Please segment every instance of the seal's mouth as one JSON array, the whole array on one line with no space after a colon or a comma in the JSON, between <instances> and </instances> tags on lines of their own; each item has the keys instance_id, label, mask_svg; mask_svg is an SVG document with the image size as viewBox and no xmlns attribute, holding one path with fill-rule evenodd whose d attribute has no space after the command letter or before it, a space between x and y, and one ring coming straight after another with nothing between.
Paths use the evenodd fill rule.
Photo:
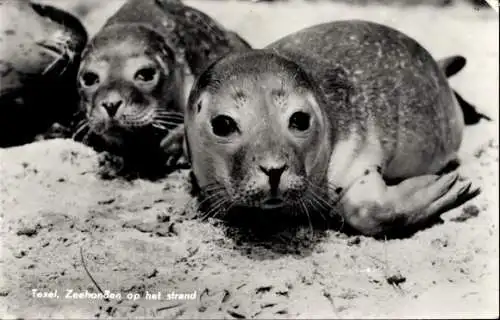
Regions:
<instances>
[{"instance_id":1,"label":"seal's mouth","mask_svg":"<svg viewBox=\"0 0 500 320\"><path fill-rule=\"evenodd\" d=\"M285 202L282 198L273 197L265 200L261 203L260 208L264 210L273 210L278 209L284 207L286 203Z\"/></svg>"}]
</instances>

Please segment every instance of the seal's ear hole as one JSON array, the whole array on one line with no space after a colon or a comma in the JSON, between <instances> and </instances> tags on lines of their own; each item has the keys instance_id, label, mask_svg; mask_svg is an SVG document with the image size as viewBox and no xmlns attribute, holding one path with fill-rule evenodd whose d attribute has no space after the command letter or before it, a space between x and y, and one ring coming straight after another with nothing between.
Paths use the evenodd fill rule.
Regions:
<instances>
[{"instance_id":1,"label":"seal's ear hole","mask_svg":"<svg viewBox=\"0 0 500 320\"><path fill-rule=\"evenodd\" d=\"M289 129L293 130L302 131L300 132L306 131L310 128L311 122L311 118L310 114L300 111L292 114L289 121Z\"/></svg>"},{"instance_id":2,"label":"seal's ear hole","mask_svg":"<svg viewBox=\"0 0 500 320\"><path fill-rule=\"evenodd\" d=\"M234 119L228 116L224 115L218 115L211 120L212 129L214 134L221 137L226 137L234 133L239 132L238 126Z\"/></svg>"},{"instance_id":3,"label":"seal's ear hole","mask_svg":"<svg viewBox=\"0 0 500 320\"><path fill-rule=\"evenodd\" d=\"M99 80L99 76L97 73L89 71L82 73L82 75L80 77L81 82L83 86L88 87L94 86L95 85L99 83L100 79Z\"/></svg>"},{"instance_id":4,"label":"seal's ear hole","mask_svg":"<svg viewBox=\"0 0 500 320\"><path fill-rule=\"evenodd\" d=\"M201 110L202 106L202 102L203 101L199 100L196 106L196 110L198 114Z\"/></svg>"}]
</instances>

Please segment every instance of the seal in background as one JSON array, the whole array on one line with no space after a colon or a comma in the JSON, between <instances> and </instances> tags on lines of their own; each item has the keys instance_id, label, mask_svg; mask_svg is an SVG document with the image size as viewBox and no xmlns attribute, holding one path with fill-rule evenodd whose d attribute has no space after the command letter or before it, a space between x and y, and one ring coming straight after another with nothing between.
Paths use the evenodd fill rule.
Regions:
<instances>
[{"instance_id":1,"label":"seal in background","mask_svg":"<svg viewBox=\"0 0 500 320\"><path fill-rule=\"evenodd\" d=\"M182 153L182 145L174 143L183 131L175 132L178 125L183 122L186 90L190 89L191 85L189 78L197 76L208 63L231 52L249 48L248 44L233 32L228 31L207 15L178 1L156 0L129 0L113 15L93 38L85 49L78 77L78 88L81 99L81 109L85 114L85 118L76 132L75 138L83 140L100 151L107 151L124 159L123 164L133 171L154 170L161 167L167 162L173 164ZM162 139L169 139L168 149L161 149Z\"/></svg>"},{"instance_id":2,"label":"seal in background","mask_svg":"<svg viewBox=\"0 0 500 320\"><path fill-rule=\"evenodd\" d=\"M73 115L77 110L78 95L74 84L81 53L87 41L87 32L78 19L69 13L55 7L33 3L27 0L0 1L0 78L0 147L7 147L32 142L36 135L48 130L53 123L57 122L63 125L69 125Z\"/></svg>"}]
</instances>

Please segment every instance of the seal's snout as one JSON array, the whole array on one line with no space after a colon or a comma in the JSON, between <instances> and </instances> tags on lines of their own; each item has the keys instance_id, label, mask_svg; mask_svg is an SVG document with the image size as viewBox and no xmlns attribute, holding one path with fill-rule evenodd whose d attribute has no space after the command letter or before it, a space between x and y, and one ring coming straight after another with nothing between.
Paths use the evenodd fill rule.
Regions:
<instances>
[{"instance_id":1,"label":"seal's snout","mask_svg":"<svg viewBox=\"0 0 500 320\"><path fill-rule=\"evenodd\" d=\"M300 174L300 170L284 159L278 156L277 158L268 158L259 162L256 169L249 180L249 188L254 198L256 206L265 210L272 210L291 205L294 200L301 198L306 188L303 177Z\"/></svg>"},{"instance_id":2,"label":"seal's snout","mask_svg":"<svg viewBox=\"0 0 500 320\"><path fill-rule=\"evenodd\" d=\"M276 197L278 194L278 189L282 175L288 167L286 164L282 164L284 165L274 166L263 166L261 165L259 166L260 170L264 172L264 174L268 176L268 180L270 189L270 193L271 197Z\"/></svg>"},{"instance_id":3,"label":"seal's snout","mask_svg":"<svg viewBox=\"0 0 500 320\"><path fill-rule=\"evenodd\" d=\"M109 96L102 101L101 105L106 111L110 117L114 117L116 114L119 108L123 103L123 101L119 95L112 95L114 96Z\"/></svg>"},{"instance_id":4,"label":"seal's snout","mask_svg":"<svg viewBox=\"0 0 500 320\"><path fill-rule=\"evenodd\" d=\"M267 210L272 210L281 208L285 206L285 201L281 198L269 198L262 202L261 207L262 209Z\"/></svg>"},{"instance_id":5,"label":"seal's snout","mask_svg":"<svg viewBox=\"0 0 500 320\"><path fill-rule=\"evenodd\" d=\"M108 91L102 90L100 95L99 93L95 102L95 106L98 106L102 111L106 113L109 118L113 118L117 117L118 112L124 105L124 100L122 94L117 90L110 90Z\"/></svg>"}]
</instances>

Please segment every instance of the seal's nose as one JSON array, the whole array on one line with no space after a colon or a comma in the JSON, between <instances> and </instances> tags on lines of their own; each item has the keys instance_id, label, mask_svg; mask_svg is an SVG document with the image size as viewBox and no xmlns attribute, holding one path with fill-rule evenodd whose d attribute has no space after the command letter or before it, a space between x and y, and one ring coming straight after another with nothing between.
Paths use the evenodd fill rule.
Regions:
<instances>
[{"instance_id":1,"label":"seal's nose","mask_svg":"<svg viewBox=\"0 0 500 320\"><path fill-rule=\"evenodd\" d=\"M101 103L102 107L106 110L109 116L112 117L116 114L119 108L122 104L123 102L122 100L118 98L112 99L113 98L109 98L107 99Z\"/></svg>"},{"instance_id":2,"label":"seal's nose","mask_svg":"<svg viewBox=\"0 0 500 320\"><path fill-rule=\"evenodd\" d=\"M276 196L281 177L283 173L288 167L286 164L284 164L280 166L264 166L260 165L259 168L268 176L269 180L271 194L272 196Z\"/></svg>"}]
</instances>

